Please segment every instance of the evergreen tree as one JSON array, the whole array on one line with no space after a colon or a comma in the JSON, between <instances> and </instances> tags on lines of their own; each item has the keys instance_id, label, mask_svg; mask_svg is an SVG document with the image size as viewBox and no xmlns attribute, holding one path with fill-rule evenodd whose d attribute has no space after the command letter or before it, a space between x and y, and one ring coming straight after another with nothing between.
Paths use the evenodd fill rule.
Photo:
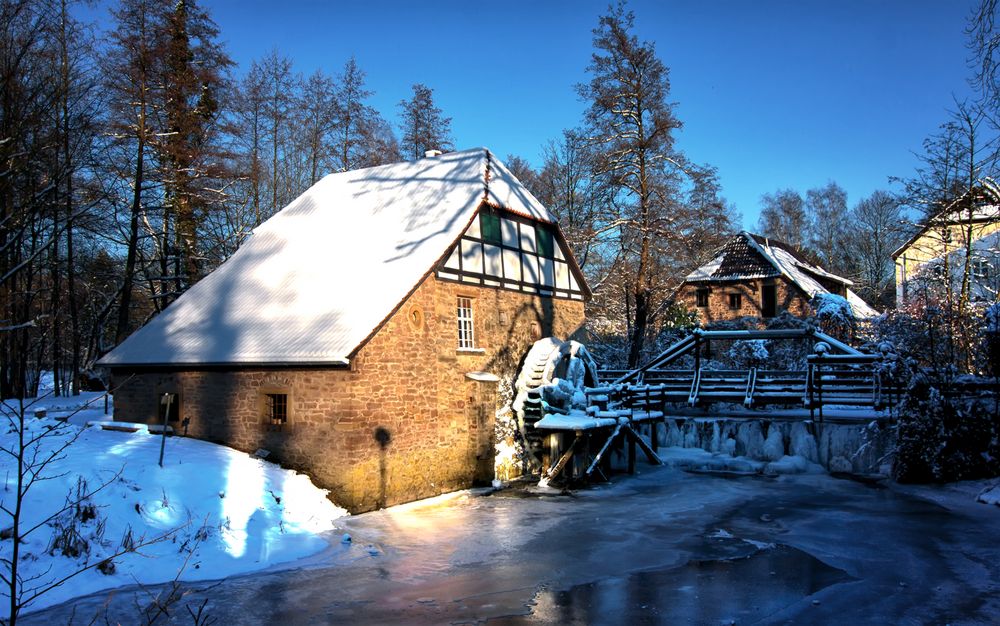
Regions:
<instances>
[{"instance_id":1,"label":"evergreen tree","mask_svg":"<svg viewBox=\"0 0 1000 626\"><path fill-rule=\"evenodd\" d=\"M163 248L164 252L171 251L180 257L174 270L176 295L201 278L203 257L198 241L201 224L211 205L220 199L207 190L206 180L221 174L216 167L219 153L218 140L219 93L224 86L226 70L231 62L218 43L218 29L207 13L198 7L195 0L178 0L164 22L165 51L163 82L165 99L163 104L166 126L165 140L157 144L163 155L166 207ZM169 225L171 218L174 223L174 239L169 240ZM165 276L172 270L164 263L160 264ZM168 252L160 257L165 260L170 257Z\"/></svg>"},{"instance_id":2,"label":"evergreen tree","mask_svg":"<svg viewBox=\"0 0 1000 626\"><path fill-rule=\"evenodd\" d=\"M399 104L401 112L402 150L406 156L415 160L423 157L426 151L433 150L449 151L453 149L450 134L451 118L443 117L442 110L435 105L433 98L433 90L425 85L417 83L412 86L413 94L411 100L402 100Z\"/></svg>"}]
</instances>

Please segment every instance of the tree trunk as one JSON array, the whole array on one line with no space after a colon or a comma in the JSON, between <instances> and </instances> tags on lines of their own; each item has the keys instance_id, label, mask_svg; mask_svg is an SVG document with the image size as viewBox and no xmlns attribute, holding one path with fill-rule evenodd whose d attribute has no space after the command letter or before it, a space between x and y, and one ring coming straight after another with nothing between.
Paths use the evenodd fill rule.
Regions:
<instances>
[{"instance_id":1,"label":"tree trunk","mask_svg":"<svg viewBox=\"0 0 1000 626\"><path fill-rule=\"evenodd\" d=\"M130 224L124 278L118 314L116 333L116 344L122 343L129 333L130 312L137 255L139 218L141 210L141 198L144 175L145 127L145 112L143 108L140 113L136 168L133 182L134 186L130 217Z\"/></svg>"}]
</instances>

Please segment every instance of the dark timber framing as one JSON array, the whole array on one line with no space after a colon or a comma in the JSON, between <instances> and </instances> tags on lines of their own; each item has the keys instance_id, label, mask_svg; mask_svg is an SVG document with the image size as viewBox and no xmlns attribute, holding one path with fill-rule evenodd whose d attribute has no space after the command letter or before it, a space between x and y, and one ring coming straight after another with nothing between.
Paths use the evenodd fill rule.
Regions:
<instances>
[{"instance_id":1,"label":"dark timber framing","mask_svg":"<svg viewBox=\"0 0 1000 626\"><path fill-rule=\"evenodd\" d=\"M483 205L475 219L479 220L483 214L497 217L501 224L500 240L472 236L466 231L444 257L436 271L437 278L445 281L499 288L557 298L577 300L584 300L586 296L582 288L583 280L570 260L568 251L557 234L557 226L528 219L515 213ZM500 276L489 274L486 268L488 255L486 245L498 249ZM504 240L502 220L512 222L516 229L516 245L511 245ZM543 232L551 241L551 256L543 255L539 247L538 232ZM537 268L537 282L525 279L525 259L533 260ZM508 276L508 266L504 253L517 255L516 271ZM478 246L478 263L471 267L465 253L474 246ZM568 286L557 285L561 265L565 268ZM532 239L535 243L534 250L523 248L521 242ZM551 265L551 285L546 284L546 262ZM452 256L457 256L458 268L447 266ZM557 258L556 249L562 253L563 259ZM527 229L531 230L530 238L524 234Z\"/></svg>"}]
</instances>

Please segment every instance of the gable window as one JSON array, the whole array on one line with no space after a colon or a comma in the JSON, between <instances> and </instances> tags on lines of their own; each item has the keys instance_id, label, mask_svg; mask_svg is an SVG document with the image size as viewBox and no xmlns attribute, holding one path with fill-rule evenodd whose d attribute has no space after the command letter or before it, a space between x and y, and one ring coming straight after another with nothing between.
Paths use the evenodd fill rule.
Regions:
<instances>
[{"instance_id":1,"label":"gable window","mask_svg":"<svg viewBox=\"0 0 1000 626\"><path fill-rule=\"evenodd\" d=\"M742 294L738 293L728 293L729 307L730 310L738 310L742 308Z\"/></svg>"},{"instance_id":2,"label":"gable window","mask_svg":"<svg viewBox=\"0 0 1000 626\"><path fill-rule=\"evenodd\" d=\"M696 293L697 301L697 306L703 308L709 306L709 289L705 288L706 289L698 289Z\"/></svg>"},{"instance_id":3,"label":"gable window","mask_svg":"<svg viewBox=\"0 0 1000 626\"><path fill-rule=\"evenodd\" d=\"M266 393L263 397L263 408L265 423L272 429L279 430L287 424L288 420L288 395L284 393Z\"/></svg>"},{"instance_id":4,"label":"gable window","mask_svg":"<svg viewBox=\"0 0 1000 626\"><path fill-rule=\"evenodd\" d=\"M472 299L468 297L457 297L458 344L458 349L471 349L475 348L474 335L474 325L472 303Z\"/></svg>"},{"instance_id":5,"label":"gable window","mask_svg":"<svg viewBox=\"0 0 1000 626\"><path fill-rule=\"evenodd\" d=\"M484 211L480 213L480 225L481 237L485 242L499 245L502 241L501 224L500 218L497 214Z\"/></svg>"},{"instance_id":6,"label":"gable window","mask_svg":"<svg viewBox=\"0 0 1000 626\"><path fill-rule=\"evenodd\" d=\"M543 257L550 258L554 258L554 243L552 231L547 227L541 224L536 224L535 228L535 232L538 254Z\"/></svg>"}]
</instances>

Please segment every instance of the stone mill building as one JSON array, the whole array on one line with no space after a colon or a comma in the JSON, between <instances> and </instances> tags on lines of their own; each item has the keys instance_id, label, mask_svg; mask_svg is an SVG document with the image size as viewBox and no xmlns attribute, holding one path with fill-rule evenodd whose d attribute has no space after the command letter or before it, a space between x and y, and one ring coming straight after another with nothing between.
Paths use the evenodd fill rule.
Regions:
<instances>
[{"instance_id":1,"label":"stone mill building","mask_svg":"<svg viewBox=\"0 0 1000 626\"><path fill-rule=\"evenodd\" d=\"M494 421L502 383L512 381L523 356L535 340L544 336L569 337L582 325L589 290L554 217L488 150L482 148L327 176L256 229L235 254L99 362L112 371L116 420L152 423L166 418L175 430L247 451L268 450L270 459L310 474L340 504L358 512L434 495L493 478Z\"/></svg>"}]
</instances>

